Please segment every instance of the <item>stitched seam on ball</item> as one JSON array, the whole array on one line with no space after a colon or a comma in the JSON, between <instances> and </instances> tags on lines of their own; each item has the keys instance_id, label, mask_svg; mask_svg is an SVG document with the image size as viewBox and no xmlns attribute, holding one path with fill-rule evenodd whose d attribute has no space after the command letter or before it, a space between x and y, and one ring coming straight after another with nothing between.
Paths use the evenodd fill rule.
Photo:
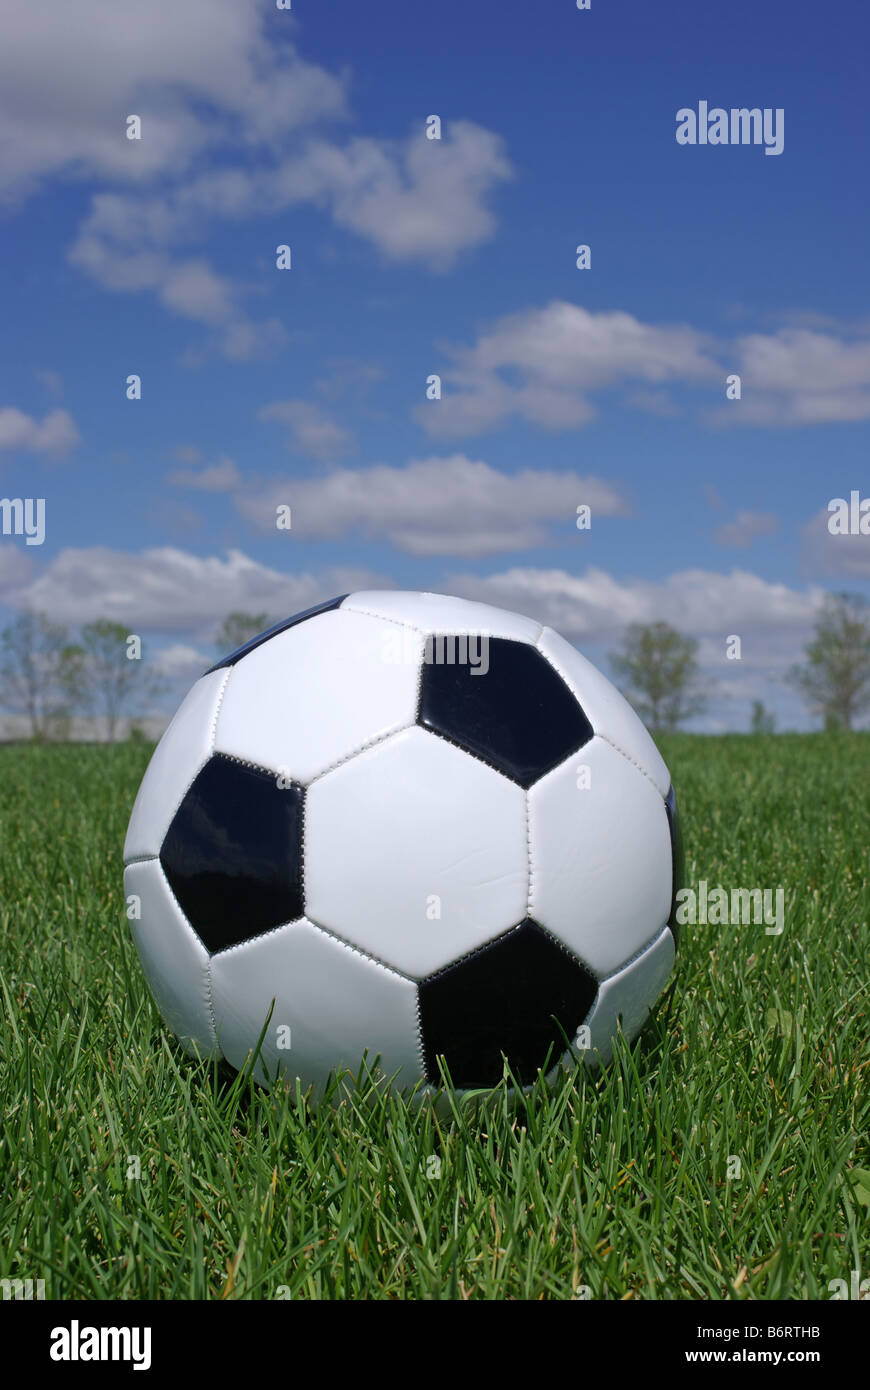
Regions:
<instances>
[{"instance_id":1,"label":"stitched seam on ball","mask_svg":"<svg viewBox=\"0 0 870 1390\"><path fill-rule=\"evenodd\" d=\"M603 981L603 977L577 950L570 946L547 927L536 919L533 919L536 925L553 943L574 962L580 964L583 968L599 986Z\"/></svg>"},{"instance_id":2,"label":"stitched seam on ball","mask_svg":"<svg viewBox=\"0 0 870 1390\"><path fill-rule=\"evenodd\" d=\"M419 985L415 986L415 1009L417 1037L416 1038L417 1052L421 1073L424 1083L430 1084L427 1070L423 1027L421 998Z\"/></svg>"},{"instance_id":3,"label":"stitched seam on ball","mask_svg":"<svg viewBox=\"0 0 870 1390\"><path fill-rule=\"evenodd\" d=\"M399 626L423 633L424 629L419 627L410 621L377 613L367 609L357 606L358 607L348 608L344 611L371 617L375 619L392 623Z\"/></svg>"},{"instance_id":4,"label":"stitched seam on ball","mask_svg":"<svg viewBox=\"0 0 870 1390\"><path fill-rule=\"evenodd\" d=\"M606 734L592 726L594 737L599 737L639 770L654 786L659 795L663 795L649 772L634 758L616 743ZM548 652L540 652L566 684L582 708L582 702L571 681L556 659ZM539 645L546 629L543 629L536 645L540 651Z\"/></svg>"},{"instance_id":5,"label":"stitched seam on ball","mask_svg":"<svg viewBox=\"0 0 870 1390\"><path fill-rule=\"evenodd\" d=\"M454 627L441 627L433 629L426 633L426 637L487 637L496 640L511 641L526 645L535 645L528 638L504 635L503 631L489 630L483 626L467 627L463 630L463 625L458 625Z\"/></svg>"},{"instance_id":6,"label":"stitched seam on ball","mask_svg":"<svg viewBox=\"0 0 870 1390\"><path fill-rule=\"evenodd\" d=\"M233 953L245 949L278 933L290 926L308 919L302 914L251 936L230 946L222 948L213 952L213 957L218 957L222 959L228 957Z\"/></svg>"},{"instance_id":7,"label":"stitched seam on ball","mask_svg":"<svg viewBox=\"0 0 870 1390\"><path fill-rule=\"evenodd\" d=\"M424 977L428 985L448 974L452 973L465 962L483 953L500 942L510 938L524 923L520 922L503 931L484 942L471 948L460 956L455 958L435 972L429 973Z\"/></svg>"},{"instance_id":8,"label":"stitched seam on ball","mask_svg":"<svg viewBox=\"0 0 870 1390\"><path fill-rule=\"evenodd\" d=\"M167 832L171 825L181 805L197 778L204 769L212 757L212 753L208 752L205 757L198 765L193 775L186 784L181 794L176 800L167 824ZM167 833L165 831L161 841L161 850L163 841ZM160 858L160 851L153 857Z\"/></svg>"},{"instance_id":9,"label":"stitched seam on ball","mask_svg":"<svg viewBox=\"0 0 870 1390\"><path fill-rule=\"evenodd\" d=\"M304 920L321 933L346 949L383 969L389 974L407 981L415 985L419 982L419 978L408 974L348 941L309 916L305 916Z\"/></svg>"},{"instance_id":10,"label":"stitched seam on ball","mask_svg":"<svg viewBox=\"0 0 870 1390\"><path fill-rule=\"evenodd\" d=\"M597 735L636 768L650 781L659 795L663 795L650 774L640 763L627 752L617 744L607 735L603 733L597 733Z\"/></svg>"},{"instance_id":11,"label":"stitched seam on ball","mask_svg":"<svg viewBox=\"0 0 870 1390\"><path fill-rule=\"evenodd\" d=\"M415 723L422 727L424 727L420 724L422 711L424 672L426 664L426 652L428 639L424 634L424 638L418 666L417 675L415 703Z\"/></svg>"},{"instance_id":12,"label":"stitched seam on ball","mask_svg":"<svg viewBox=\"0 0 870 1390\"><path fill-rule=\"evenodd\" d=\"M213 999L213 985L212 980L211 957L209 956L206 962L206 984L207 1004L212 1034L212 1040L215 1046L218 1046L217 1030Z\"/></svg>"},{"instance_id":13,"label":"stitched seam on ball","mask_svg":"<svg viewBox=\"0 0 870 1390\"><path fill-rule=\"evenodd\" d=\"M124 861L124 867L126 868L135 864L153 862L159 860L159 854L150 854L148 855L134 856Z\"/></svg>"},{"instance_id":14,"label":"stitched seam on ball","mask_svg":"<svg viewBox=\"0 0 870 1390\"><path fill-rule=\"evenodd\" d=\"M424 724L419 726L424 732L440 739L458 749L466 755L475 759L521 790L525 790L520 783L495 764L443 732Z\"/></svg>"},{"instance_id":15,"label":"stitched seam on ball","mask_svg":"<svg viewBox=\"0 0 870 1390\"><path fill-rule=\"evenodd\" d=\"M274 769L241 757L237 755L216 750L212 755L216 758L225 759L263 774L273 780L284 776L280 769ZM299 779L291 776L289 779L293 785L304 790L305 784Z\"/></svg>"},{"instance_id":16,"label":"stitched seam on ball","mask_svg":"<svg viewBox=\"0 0 870 1390\"><path fill-rule=\"evenodd\" d=\"M315 920L306 913L246 939L224 948L214 954L222 959L262 941L292 926L299 924L307 924L319 932L360 957L378 966L390 974L417 984L416 978L406 974L394 966L365 951L341 937Z\"/></svg>"},{"instance_id":17,"label":"stitched seam on ball","mask_svg":"<svg viewBox=\"0 0 870 1390\"><path fill-rule=\"evenodd\" d=\"M629 957L613 970L605 976L598 975L601 984L607 983L619 975L642 956L646 954L656 943L664 938L670 931L666 922L664 926L660 929Z\"/></svg>"},{"instance_id":18,"label":"stitched seam on ball","mask_svg":"<svg viewBox=\"0 0 870 1390\"><path fill-rule=\"evenodd\" d=\"M429 629L409 619L402 619L379 613L360 607L349 607L344 611L356 613L405 627L420 633L426 637L435 636L482 636L511 641L525 642L536 646L543 635L545 626L541 625L539 635L535 643L530 643L529 639L520 637L505 637L502 631L486 630L483 626L467 627L465 633L461 629L463 625L434 629Z\"/></svg>"},{"instance_id":19,"label":"stitched seam on ball","mask_svg":"<svg viewBox=\"0 0 870 1390\"><path fill-rule=\"evenodd\" d=\"M655 780L647 770L634 758L605 733L604 733L593 726L593 736L599 737L631 763L650 781L660 795L666 800L668 793L662 793ZM574 687L574 683L570 680L555 658L551 654L542 651L541 653L568 686L583 709L582 702ZM537 645L540 651L540 642L546 629L543 629Z\"/></svg>"},{"instance_id":20,"label":"stitched seam on ball","mask_svg":"<svg viewBox=\"0 0 870 1390\"><path fill-rule=\"evenodd\" d=\"M299 830L298 834L299 856L299 892L303 916L305 911L306 855L306 843L305 839L307 818L306 814L307 804L307 788L303 787L299 812Z\"/></svg>"},{"instance_id":21,"label":"stitched seam on ball","mask_svg":"<svg viewBox=\"0 0 870 1390\"><path fill-rule=\"evenodd\" d=\"M212 717L208 751L197 767L193 775L186 784L181 794L177 799L167 825L167 829L171 826L176 814L194 782L210 760L214 752L214 746L216 731L217 717L225 688L232 670L231 667L222 683L215 710ZM160 851L153 857L160 858Z\"/></svg>"},{"instance_id":22,"label":"stitched seam on ball","mask_svg":"<svg viewBox=\"0 0 870 1390\"><path fill-rule=\"evenodd\" d=\"M407 731L416 727L416 721L411 721L363 743L333 764L319 772L304 785L308 788L328 774L352 760L360 754L385 742L399 733Z\"/></svg>"},{"instance_id":23,"label":"stitched seam on ball","mask_svg":"<svg viewBox=\"0 0 870 1390\"><path fill-rule=\"evenodd\" d=\"M216 703L211 723L210 747L211 751L215 750L217 724L225 692L234 667L227 668L225 679L222 682Z\"/></svg>"},{"instance_id":24,"label":"stitched seam on ball","mask_svg":"<svg viewBox=\"0 0 870 1390\"><path fill-rule=\"evenodd\" d=\"M536 648L542 656L551 666L556 672L574 696L575 700L582 706L579 696L575 688L575 684L568 676L558 661L551 653L543 651L540 645L543 638L545 629L543 628L536 644Z\"/></svg>"}]
</instances>

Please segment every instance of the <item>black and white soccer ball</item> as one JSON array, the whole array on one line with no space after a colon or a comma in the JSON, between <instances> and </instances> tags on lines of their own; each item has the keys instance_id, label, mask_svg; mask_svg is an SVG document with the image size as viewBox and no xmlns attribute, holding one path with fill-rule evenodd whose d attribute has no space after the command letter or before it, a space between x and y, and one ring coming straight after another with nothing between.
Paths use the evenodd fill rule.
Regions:
<instances>
[{"instance_id":1,"label":"black and white soccer ball","mask_svg":"<svg viewBox=\"0 0 870 1390\"><path fill-rule=\"evenodd\" d=\"M440 1085L440 1057L458 1089L486 1087L501 1079L505 1057L520 1085L575 1058L607 1061L618 1029L634 1038L672 970L676 945L674 902L682 873L679 828L668 770L640 719L601 673L554 631L524 617L478 603L427 593L375 591L353 593L292 617L251 641L206 673L190 690L153 755L132 812L125 848L125 893L140 960L166 1022L185 1044L241 1067L263 1037L257 1075L296 1077L319 1093L331 1071L358 1071L362 1057L403 1088Z\"/></svg>"}]
</instances>

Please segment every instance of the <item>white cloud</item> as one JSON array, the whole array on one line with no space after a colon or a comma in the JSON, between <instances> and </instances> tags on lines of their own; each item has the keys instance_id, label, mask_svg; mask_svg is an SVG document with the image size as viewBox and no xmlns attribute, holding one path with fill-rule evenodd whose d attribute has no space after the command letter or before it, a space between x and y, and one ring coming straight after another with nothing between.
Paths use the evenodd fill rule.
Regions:
<instances>
[{"instance_id":1,"label":"white cloud","mask_svg":"<svg viewBox=\"0 0 870 1390\"><path fill-rule=\"evenodd\" d=\"M752 699L759 698L776 712L780 727L809 727L805 709L781 679L790 665L800 660L826 592L812 585L803 591L767 581L743 569L724 574L696 569L676 572L658 581L619 579L595 567L578 576L565 571L518 567L484 576L458 572L444 578L443 591L524 613L557 629L612 678L609 656L620 647L624 627L631 622L650 623L663 620L699 639L699 670L709 697L708 710L691 726L713 732L748 727ZM743 650L739 661L726 658L726 637L740 635Z\"/></svg>"},{"instance_id":2,"label":"white cloud","mask_svg":"<svg viewBox=\"0 0 870 1390\"><path fill-rule=\"evenodd\" d=\"M103 547L62 550L33 581L6 588L3 601L12 608L32 607L72 626L103 616L125 624L131 632L148 631L183 635L207 643L229 611L265 611L279 619L350 589L387 586L382 576L359 570L327 569L316 574L289 574L264 566L235 549L222 556L198 556L171 546L130 553Z\"/></svg>"},{"instance_id":3,"label":"white cloud","mask_svg":"<svg viewBox=\"0 0 870 1390\"><path fill-rule=\"evenodd\" d=\"M317 405L300 400L289 399L265 405L258 412L258 419L265 421L276 421L288 427L288 447L324 462L335 460L351 451L355 442L351 434L328 417Z\"/></svg>"},{"instance_id":4,"label":"white cloud","mask_svg":"<svg viewBox=\"0 0 870 1390\"><path fill-rule=\"evenodd\" d=\"M734 521L721 524L715 532L715 540L723 545L741 548L748 547L761 537L774 535L778 529L778 518L772 514L749 510L742 510L737 513Z\"/></svg>"},{"instance_id":5,"label":"white cloud","mask_svg":"<svg viewBox=\"0 0 870 1390\"><path fill-rule=\"evenodd\" d=\"M449 578L450 591L524 613L550 625L571 638L600 638L612 635L631 622L650 623L661 619L693 635L713 634L717 637L767 629L802 630L810 623L824 596L822 589L795 590L782 583L772 583L741 569L726 574L696 569L677 572L660 581L634 579L618 580L603 570L591 568L579 576L563 570L517 567L487 576L455 574Z\"/></svg>"},{"instance_id":6,"label":"white cloud","mask_svg":"<svg viewBox=\"0 0 870 1390\"><path fill-rule=\"evenodd\" d=\"M752 334L739 338L736 344L737 368L742 380L742 398L715 412L716 423L787 426L870 420L870 339L850 338L805 329L785 328L772 335Z\"/></svg>"},{"instance_id":7,"label":"white cloud","mask_svg":"<svg viewBox=\"0 0 870 1390\"><path fill-rule=\"evenodd\" d=\"M277 137L321 119L345 114L346 82L320 67L302 60L273 23L266 35L266 7L225 0L148 0L147 4L120 4L115 0L42 0L35 6L0 0L0 193L17 198L33 191L46 176L105 177L125 182L141 182L165 172L182 176L192 157L219 143L271 148ZM133 143L125 138L126 115L136 113L143 119L143 139Z\"/></svg>"},{"instance_id":8,"label":"white cloud","mask_svg":"<svg viewBox=\"0 0 870 1390\"><path fill-rule=\"evenodd\" d=\"M233 296L228 282L215 274L211 267L201 260L191 260L168 267L159 291L166 307L184 316L210 324L220 324L226 322L233 314Z\"/></svg>"},{"instance_id":9,"label":"white cloud","mask_svg":"<svg viewBox=\"0 0 870 1390\"><path fill-rule=\"evenodd\" d=\"M215 662L213 651L203 651L188 644L174 643L157 652L149 662L149 666L170 682L192 682Z\"/></svg>"},{"instance_id":10,"label":"white cloud","mask_svg":"<svg viewBox=\"0 0 870 1390\"><path fill-rule=\"evenodd\" d=\"M97 547L63 550L27 583L32 558L4 548L1 575L5 603L12 607L33 607L74 625L103 615L129 625L131 631L158 631L210 639L217 624L232 610L265 611L277 619L342 592L360 588L392 587L388 578L365 571L334 568L311 574L289 574L263 565L236 549L222 555L200 556L169 546L134 553ZM554 627L571 639L613 638L629 623L663 620L698 637L712 639L717 648L728 634L759 633L797 634L811 625L826 593L815 585L801 591L742 570L725 573L694 569L674 573L661 580L619 579L594 566L581 575L558 569L515 567L486 575L456 573L446 576L441 590L513 609Z\"/></svg>"},{"instance_id":11,"label":"white cloud","mask_svg":"<svg viewBox=\"0 0 870 1390\"><path fill-rule=\"evenodd\" d=\"M34 563L32 554L22 546L4 542L0 547L0 598L4 598L5 594L16 589L25 583L31 575Z\"/></svg>"},{"instance_id":12,"label":"white cloud","mask_svg":"<svg viewBox=\"0 0 870 1390\"><path fill-rule=\"evenodd\" d=\"M447 383L442 401L422 403L415 412L417 420L434 436L470 435L502 424L514 417L551 429L577 428L588 422L596 413L589 396L602 389L638 381L659 385L668 382L697 383L713 379L722 373L708 354L709 339L687 325L650 326L621 311L594 313L566 301L555 301L541 309L532 309L501 318L470 347L454 347L447 350L453 365L441 374ZM653 407L660 413L664 405L657 394Z\"/></svg>"},{"instance_id":13,"label":"white cloud","mask_svg":"<svg viewBox=\"0 0 870 1390\"><path fill-rule=\"evenodd\" d=\"M675 573L659 581L618 579L596 568L578 576L556 569L515 568L490 575L454 574L437 586L443 590L523 612L551 625L577 644L604 670L627 622L665 620L699 638L700 669L710 685L711 707L700 725L712 729L747 725L751 698L760 698L779 712L781 724L805 724L804 711L780 680L787 667L799 658L825 594L820 588L796 590L738 569L726 575L697 569ZM171 679L193 679L209 662L214 633L228 612L239 609L282 617L342 592L391 586L389 578L363 571L336 570L290 575L259 564L239 551L204 557L168 547L132 554L101 548L62 551L35 580L27 578L32 558L0 550L0 595L7 607L39 609L74 628L98 616L112 617L132 631L176 639L152 659ZM740 662L725 660L725 638L733 633L741 636L744 651Z\"/></svg>"},{"instance_id":14,"label":"white cloud","mask_svg":"<svg viewBox=\"0 0 870 1390\"><path fill-rule=\"evenodd\" d=\"M17 449L28 452L58 455L64 455L81 442L79 432L71 415L66 410L58 409L48 412L41 421L24 413L15 407L0 408L0 449Z\"/></svg>"},{"instance_id":15,"label":"white cloud","mask_svg":"<svg viewBox=\"0 0 870 1390\"><path fill-rule=\"evenodd\" d=\"M213 270L201 256L173 259L171 249L202 240L216 220L272 216L301 201L327 207L335 221L370 241L388 260L418 260L437 269L447 269L461 252L492 236L495 223L486 203L493 186L511 173L497 136L471 123L458 121L443 141L428 141L420 129L403 142L356 138L344 147L323 140L309 141L298 154L261 166L252 159L245 167L210 171L160 193L135 194L108 192L96 194L69 254L70 262L108 289L124 292L153 290L169 310L225 330L221 346L227 357L248 358L256 350L250 339L277 324L253 325L242 314L243 289Z\"/></svg>"},{"instance_id":16,"label":"white cloud","mask_svg":"<svg viewBox=\"0 0 870 1390\"><path fill-rule=\"evenodd\" d=\"M138 187L136 192L98 192L68 256L72 264L113 292L154 292L169 311L208 326L221 352L232 360L245 360L276 347L285 338L279 322L253 323L242 309L246 289L222 275L199 254L177 254L177 247L202 242L218 219L272 216L301 202L324 207L334 222L370 242L389 260L417 260L441 270L494 233L489 195L511 172L498 136L469 121L452 121L440 142L425 139L422 115L405 140L310 138L305 129L346 114L347 80L301 58L287 38L292 29L264 5L241 5L234 0L149 0L148 5L119 5L116 0L44 0L35 8L0 0L0 197L13 201L34 192L47 177L95 178ZM231 159L242 149L245 162L218 170L205 167L213 155ZM142 139L126 139L126 117L141 116ZM201 350L184 358L189 364L203 359ZM188 177L194 156L202 172Z\"/></svg>"},{"instance_id":17,"label":"white cloud","mask_svg":"<svg viewBox=\"0 0 870 1390\"><path fill-rule=\"evenodd\" d=\"M305 537L336 538L348 533L382 538L413 555L483 555L531 547L549 540L549 525L563 526L566 537L576 537L576 507L583 502L591 506L593 518L627 514L628 504L613 486L597 478L570 472L526 469L514 474L501 473L484 462L457 455L416 460L401 468L382 465L353 470L337 470L322 478L276 480L258 493L240 494L235 500L240 513L264 529L274 529L276 505L283 503L291 505L294 531Z\"/></svg>"},{"instance_id":18,"label":"white cloud","mask_svg":"<svg viewBox=\"0 0 870 1390\"><path fill-rule=\"evenodd\" d=\"M198 238L209 221L270 215L303 202L327 208L336 225L348 227L377 248L390 261L416 260L444 269L462 252L491 237L496 226L487 201L497 185L513 176L499 136L473 122L453 121L440 142L426 139L421 122L404 140L356 137L343 144L321 138L308 138L296 151L264 164L250 160L242 167L208 170L158 196L105 195L92 203L91 227L133 247L143 241L160 246Z\"/></svg>"},{"instance_id":19,"label":"white cloud","mask_svg":"<svg viewBox=\"0 0 870 1390\"><path fill-rule=\"evenodd\" d=\"M324 141L313 141L299 157L286 163L277 173L273 188L281 202L326 201L335 222L371 241L387 259L397 261L421 260L437 269L447 269L461 252L491 238L496 224L486 202L496 184L512 177L500 137L470 121L453 121L440 141L428 141L421 126L405 143L358 138L342 148Z\"/></svg>"},{"instance_id":20,"label":"white cloud","mask_svg":"<svg viewBox=\"0 0 870 1390\"><path fill-rule=\"evenodd\" d=\"M167 480L170 485L195 490L218 493L232 491L240 485L241 475L234 461L227 456L222 456L218 463L198 470L194 468L180 469L176 470L169 475Z\"/></svg>"},{"instance_id":21,"label":"white cloud","mask_svg":"<svg viewBox=\"0 0 870 1390\"><path fill-rule=\"evenodd\" d=\"M665 387L704 388L709 399L723 397L726 374L736 370L742 376L742 400L704 410L707 423L787 426L870 419L870 342L845 325L841 336L788 327L771 334L747 334L729 343L685 325L649 325L622 311L594 313L562 300L502 317L468 346L446 346L449 365L440 373L445 384L442 401L420 403L414 416L432 437L447 438L476 435L517 419L552 430L581 428L596 416L596 393L622 387L626 405L664 417L681 414L684 408Z\"/></svg>"},{"instance_id":22,"label":"white cloud","mask_svg":"<svg viewBox=\"0 0 870 1390\"><path fill-rule=\"evenodd\" d=\"M276 318L258 324L248 319L242 306L242 292L231 280L216 273L200 256L174 261L167 251L147 246L148 227L143 225L140 242L131 250L126 241L136 235L135 225L127 225L137 205L144 214L149 209L146 200L136 202L105 193L92 199L92 210L68 256L71 263L92 276L102 287L126 294L152 290L171 313L204 324L217 331L217 341L224 356L239 362L269 351L285 340L284 330Z\"/></svg>"},{"instance_id":23,"label":"white cloud","mask_svg":"<svg viewBox=\"0 0 870 1390\"><path fill-rule=\"evenodd\" d=\"M801 533L801 571L808 575L835 577L847 580L870 580L870 535L853 534L839 535L831 534L827 527L832 515L825 505L803 526ZM849 500L847 492L845 500Z\"/></svg>"}]
</instances>

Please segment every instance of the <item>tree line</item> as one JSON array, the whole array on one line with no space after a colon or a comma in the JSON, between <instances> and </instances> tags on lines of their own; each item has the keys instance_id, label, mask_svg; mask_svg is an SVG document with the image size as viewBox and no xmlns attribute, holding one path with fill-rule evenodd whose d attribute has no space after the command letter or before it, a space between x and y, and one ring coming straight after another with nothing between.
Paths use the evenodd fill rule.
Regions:
<instances>
[{"instance_id":1,"label":"tree line","mask_svg":"<svg viewBox=\"0 0 870 1390\"><path fill-rule=\"evenodd\" d=\"M31 738L37 741L68 738L73 718L82 715L102 718L107 739L116 739L121 718L133 708L137 714L165 689L165 682L142 661L141 639L110 619L98 619L82 627L77 640L71 638L68 629L43 613L24 609L0 634L0 707L27 717Z\"/></svg>"},{"instance_id":2,"label":"tree line","mask_svg":"<svg viewBox=\"0 0 870 1390\"><path fill-rule=\"evenodd\" d=\"M825 729L850 729L870 706L870 608L860 594L829 594L817 618L814 634L804 652L804 662L793 665L784 676L785 683L799 693L814 716L821 718ZM706 709L709 698L699 671L697 640L662 621L650 624L632 623L624 631L621 647L608 655L616 682L654 733L672 732ZM237 648L270 625L268 615L237 612L228 616L218 633L218 648L227 652ZM749 730L754 733L774 733L775 718L759 698L753 704Z\"/></svg>"},{"instance_id":3,"label":"tree line","mask_svg":"<svg viewBox=\"0 0 870 1390\"><path fill-rule=\"evenodd\" d=\"M139 638L117 623L103 617L83 626L74 641L67 628L42 613L25 610L0 633L0 708L26 716L33 740L69 738L73 717L83 715L101 718L107 739L116 739L123 717L140 714L167 689L167 683L144 662ZM804 661L790 668L784 677L826 729L851 729L870 706L870 619L867 601L857 594L829 594L817 618L814 634L804 651ZM628 625L619 649L610 653L610 665L619 686L654 733L672 732L706 709L709 693L702 680L697 656L698 641L665 622ZM231 652L270 625L267 613L232 612L216 632L215 646L219 656ZM773 733L774 719L761 700L754 700L750 728L755 733Z\"/></svg>"},{"instance_id":4,"label":"tree line","mask_svg":"<svg viewBox=\"0 0 870 1390\"><path fill-rule=\"evenodd\" d=\"M801 696L813 716L820 718L826 730L850 730L870 706L870 610L865 599L858 594L841 593L828 595L818 615L813 636L804 651L804 661L790 667L783 680ZM622 690L654 733L671 732L705 709L709 698L701 679L697 657L698 641L664 622L630 625L626 628L621 649L610 654L611 665ZM773 733L775 719L759 699L753 701L750 729L752 733Z\"/></svg>"}]
</instances>

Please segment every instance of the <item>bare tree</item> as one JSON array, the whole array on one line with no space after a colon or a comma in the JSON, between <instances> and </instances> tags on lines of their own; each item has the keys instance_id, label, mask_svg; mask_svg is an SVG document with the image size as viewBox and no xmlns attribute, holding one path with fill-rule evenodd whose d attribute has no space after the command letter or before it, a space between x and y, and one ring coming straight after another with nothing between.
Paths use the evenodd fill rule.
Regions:
<instances>
[{"instance_id":1,"label":"bare tree","mask_svg":"<svg viewBox=\"0 0 870 1390\"><path fill-rule=\"evenodd\" d=\"M38 741L64 734L71 712L77 660L75 648L69 643L66 628L52 622L42 613L25 610L0 634L0 702L13 711L24 713L30 721L31 736Z\"/></svg>"},{"instance_id":2,"label":"bare tree","mask_svg":"<svg viewBox=\"0 0 870 1390\"><path fill-rule=\"evenodd\" d=\"M131 647L132 636L124 626L107 619L98 619L82 628L80 642L70 653L70 697L73 704L104 718L107 738L111 741L116 738L120 718L135 704L138 708L146 700L153 698L163 690L164 684L158 676L146 666L137 647Z\"/></svg>"},{"instance_id":3,"label":"bare tree","mask_svg":"<svg viewBox=\"0 0 870 1390\"><path fill-rule=\"evenodd\" d=\"M775 730L776 719L773 713L769 711L761 700L753 700L750 728L753 734L772 734Z\"/></svg>"},{"instance_id":4,"label":"bare tree","mask_svg":"<svg viewBox=\"0 0 870 1390\"><path fill-rule=\"evenodd\" d=\"M240 611L234 611L227 616L216 634L216 645L221 655L226 655L234 651L269 627L269 620L265 613L251 614Z\"/></svg>"},{"instance_id":5,"label":"bare tree","mask_svg":"<svg viewBox=\"0 0 870 1390\"><path fill-rule=\"evenodd\" d=\"M611 664L618 679L625 683L627 697L654 732L671 731L704 708L706 701L698 686L697 640L678 631L664 621L651 624L630 624L626 630L621 651L610 655Z\"/></svg>"},{"instance_id":6,"label":"bare tree","mask_svg":"<svg viewBox=\"0 0 870 1390\"><path fill-rule=\"evenodd\" d=\"M805 649L806 664L791 667L785 678L802 696L812 712L821 716L826 729L851 729L855 720L870 706L870 623L867 601L858 594L840 593L827 596L817 622L813 639Z\"/></svg>"}]
</instances>

